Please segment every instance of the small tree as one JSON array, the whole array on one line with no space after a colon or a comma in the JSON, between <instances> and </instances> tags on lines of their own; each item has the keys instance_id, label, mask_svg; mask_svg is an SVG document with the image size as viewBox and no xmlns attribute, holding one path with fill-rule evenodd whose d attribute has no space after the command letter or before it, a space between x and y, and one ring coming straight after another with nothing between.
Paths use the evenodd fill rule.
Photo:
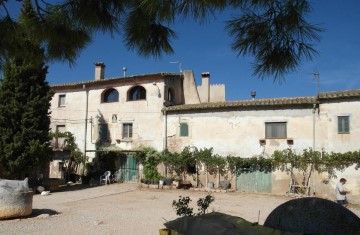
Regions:
<instances>
[{"instance_id":1,"label":"small tree","mask_svg":"<svg viewBox=\"0 0 360 235\"><path fill-rule=\"evenodd\" d=\"M196 164L198 171L203 165L206 176L206 181L205 183L207 187L207 185L209 180L208 179L209 169L210 171L213 164L212 159L213 161L213 148L207 148L199 149L195 148L194 153L194 157L196 160Z\"/></svg>"}]
</instances>

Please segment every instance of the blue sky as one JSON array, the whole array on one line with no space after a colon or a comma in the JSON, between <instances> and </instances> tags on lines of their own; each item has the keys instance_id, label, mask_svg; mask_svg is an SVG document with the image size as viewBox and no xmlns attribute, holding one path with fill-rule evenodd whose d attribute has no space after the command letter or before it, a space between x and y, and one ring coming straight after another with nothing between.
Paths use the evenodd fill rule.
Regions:
<instances>
[{"instance_id":1,"label":"blue sky","mask_svg":"<svg viewBox=\"0 0 360 235\"><path fill-rule=\"evenodd\" d=\"M94 38L93 43L83 50L75 65L70 68L68 64L56 62L50 65L47 78L50 84L54 84L90 80L94 79L94 63L99 61L106 63L105 77L121 77L123 73L122 68L127 66L127 75L133 75L164 72L179 72L179 65L168 62L181 61L181 70L193 70L198 84L200 82L201 72L210 72L210 79L212 84L226 84L226 100L250 99L250 91L257 91L257 98L308 96L316 95L317 89L317 83L312 73L320 73L320 91L333 91L353 89L360 89L360 0L312 0L313 12L307 17L313 24L318 24L326 30L321 34L322 40L314 46L320 52L320 56L309 62L304 61L297 71L285 76L286 81L281 83L273 82L272 78L261 80L252 76L252 57L239 57L230 49L231 39L224 29L224 21L230 19L231 15L224 13L202 25L191 21L187 21L175 24L174 30L178 33L178 38L172 42L175 54L168 56L164 55L161 59L139 57L134 51L129 51L123 46L121 35L116 35L112 38L108 35L99 34Z\"/></svg>"}]
</instances>

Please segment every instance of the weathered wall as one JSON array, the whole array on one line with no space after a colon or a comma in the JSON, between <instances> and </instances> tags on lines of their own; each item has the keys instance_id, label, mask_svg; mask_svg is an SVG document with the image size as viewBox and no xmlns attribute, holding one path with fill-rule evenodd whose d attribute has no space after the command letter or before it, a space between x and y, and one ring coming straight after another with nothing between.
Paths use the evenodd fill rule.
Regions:
<instances>
[{"instance_id":1,"label":"weathered wall","mask_svg":"<svg viewBox=\"0 0 360 235\"><path fill-rule=\"evenodd\" d=\"M183 72L184 76L183 88L184 92L184 103L187 104L196 104L200 103L200 98L197 89L195 81L193 72L188 70Z\"/></svg>"},{"instance_id":2,"label":"weathered wall","mask_svg":"<svg viewBox=\"0 0 360 235\"><path fill-rule=\"evenodd\" d=\"M214 148L214 153L223 156L231 155L235 156L248 157L261 155L267 157L271 156L275 150L282 150L290 147L298 153L313 147L314 134L313 129L315 119L315 151L323 149L328 152L342 152L359 150L359 144L355 137L360 135L360 109L360 102L354 101L352 102L341 102L320 104L320 112L316 111L314 116L312 108L260 110L249 110L203 111L199 110L186 113L179 111L167 114L168 124L167 133L169 150L179 152L186 146L194 146L198 148ZM339 178L329 180L327 174L320 174L312 175L310 181L311 193L315 188L317 196L334 199L334 188L338 179L342 177L348 178L348 187L353 191L348 200L359 203L358 196L360 192L360 172L350 167L347 171L335 173ZM287 139L266 139L265 138L265 122L278 122L287 122ZM277 171L272 173L272 193L283 194L289 190L290 176L283 172ZM338 134L337 125L337 119L338 115L350 115L350 134ZM189 125L189 136L180 138L180 125L183 121ZM266 143L263 147L259 143L259 139L265 139ZM293 139L293 145L288 145L288 139ZM301 176L297 175L300 183Z\"/></svg>"},{"instance_id":3,"label":"weathered wall","mask_svg":"<svg viewBox=\"0 0 360 235\"><path fill-rule=\"evenodd\" d=\"M154 147L160 151L163 146L163 116L161 112L163 105L164 81L157 81L157 84L160 89L161 97L158 97L158 88L150 82L140 84L146 89L146 100L127 101L127 92L134 84L123 84L120 86L99 86L95 88L89 88L88 99L88 108L87 141L87 150L94 150L96 142L99 136L99 124L104 123L108 124L110 136L109 143L114 144L122 149L129 150L141 145L145 145ZM66 125L66 130L74 134L76 138L76 142L81 150L84 150L86 95L86 91L82 89L69 91L64 90L55 94L52 101L51 128L55 131L57 125ZM101 95L107 88L115 88L119 93L119 102L105 103L101 103ZM122 123L133 123L133 137L130 141L122 139ZM66 103L64 107L58 107L58 94L66 94ZM113 115L117 116L116 122L112 122ZM87 153L88 156L93 157L94 153Z\"/></svg>"},{"instance_id":4,"label":"weathered wall","mask_svg":"<svg viewBox=\"0 0 360 235\"><path fill-rule=\"evenodd\" d=\"M225 101L225 85L223 84L212 84L214 85L210 85L210 102L218 102Z\"/></svg>"},{"instance_id":5,"label":"weathered wall","mask_svg":"<svg viewBox=\"0 0 360 235\"><path fill-rule=\"evenodd\" d=\"M294 141L293 149L300 150L311 147L312 143L312 114L311 109L291 109L289 110L275 110L231 111L184 113L168 114L168 131L167 136L169 137L168 146L171 151L180 151L186 146L194 146L200 148L207 148L214 147L214 153L224 156L231 155L245 157L250 157L256 155L261 155L270 156L274 150L288 148L287 140L290 138ZM259 140L265 138L265 122L273 122L276 121L287 122L287 139L270 139L266 140L266 146L260 146ZM186 122L189 126L189 137L183 137L179 136L181 122Z\"/></svg>"}]
</instances>

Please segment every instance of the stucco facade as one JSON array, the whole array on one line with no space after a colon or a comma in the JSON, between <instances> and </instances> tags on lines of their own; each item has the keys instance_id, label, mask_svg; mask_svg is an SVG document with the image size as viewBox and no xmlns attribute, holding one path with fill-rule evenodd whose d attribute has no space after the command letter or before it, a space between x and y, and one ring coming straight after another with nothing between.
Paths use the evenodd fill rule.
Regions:
<instances>
[{"instance_id":1,"label":"stucco facade","mask_svg":"<svg viewBox=\"0 0 360 235\"><path fill-rule=\"evenodd\" d=\"M359 150L359 145L356 138L360 133L360 90L320 93L318 97L303 97L230 101L225 101L225 84L212 85L209 72L201 74L202 84L197 86L192 70L181 73L163 73L114 78L104 78L105 65L97 63L95 69L95 79L76 83L55 85L51 87L55 92L51 105L51 127L54 132L58 129L72 132L80 149L86 152L90 159L94 156L95 142L101 140L102 145L115 147L124 150L132 150L141 145L150 146L160 151L166 149L179 152L186 146L194 146L198 148L213 147L215 153L225 157L229 155L245 157L260 156L268 157L276 150L291 148L297 151L315 147L316 151L323 148L329 152L342 152ZM281 172L272 173L272 193L286 193L288 186L289 176ZM331 195L334 182L325 185L321 183L326 176L318 176L316 180L318 189L325 195ZM337 175L352 178L355 174L360 181L358 171L350 169ZM354 187L354 197L360 194L357 182L348 181L349 187ZM339 133L339 121L347 128L343 133Z\"/></svg>"}]
</instances>

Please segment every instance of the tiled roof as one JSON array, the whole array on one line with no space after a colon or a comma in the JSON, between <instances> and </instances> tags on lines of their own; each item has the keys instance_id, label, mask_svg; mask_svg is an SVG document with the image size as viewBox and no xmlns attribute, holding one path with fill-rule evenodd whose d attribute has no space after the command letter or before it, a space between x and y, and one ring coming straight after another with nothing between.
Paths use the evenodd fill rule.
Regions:
<instances>
[{"instance_id":1,"label":"tiled roof","mask_svg":"<svg viewBox=\"0 0 360 235\"><path fill-rule=\"evenodd\" d=\"M172 106L165 108L164 107L164 111L183 111L187 110L206 109L215 109L238 108L243 108L271 106L275 106L298 105L311 105L316 101L316 97L295 97L293 98L278 98L264 99L246 100L236 101L214 102L196 104L180 105Z\"/></svg>"},{"instance_id":2,"label":"tiled roof","mask_svg":"<svg viewBox=\"0 0 360 235\"><path fill-rule=\"evenodd\" d=\"M127 81L133 79L144 79L154 77L174 76L180 76L183 74L179 73L156 73L154 74L149 74L137 75L122 77L107 78L99 80L92 80L76 82L71 83L57 84L51 85L51 88L61 88L77 86L84 85L93 85L106 83L111 82L117 82Z\"/></svg>"},{"instance_id":3,"label":"tiled roof","mask_svg":"<svg viewBox=\"0 0 360 235\"><path fill-rule=\"evenodd\" d=\"M322 92L319 94L319 98L322 99L328 99L349 98L353 98L357 97L360 98L360 90L342 90L344 91L326 92Z\"/></svg>"},{"instance_id":4,"label":"tiled roof","mask_svg":"<svg viewBox=\"0 0 360 235\"><path fill-rule=\"evenodd\" d=\"M311 105L331 99L341 99L356 98L360 99L360 90L344 90L346 91L327 92L323 92L319 94L319 98L316 96L299 97L283 98L268 98L264 99L244 100L235 101L213 102L196 104L178 105L167 107L162 110L167 111L177 111L200 110L218 109L241 108L250 108L263 107L286 106L307 106Z\"/></svg>"}]
</instances>

